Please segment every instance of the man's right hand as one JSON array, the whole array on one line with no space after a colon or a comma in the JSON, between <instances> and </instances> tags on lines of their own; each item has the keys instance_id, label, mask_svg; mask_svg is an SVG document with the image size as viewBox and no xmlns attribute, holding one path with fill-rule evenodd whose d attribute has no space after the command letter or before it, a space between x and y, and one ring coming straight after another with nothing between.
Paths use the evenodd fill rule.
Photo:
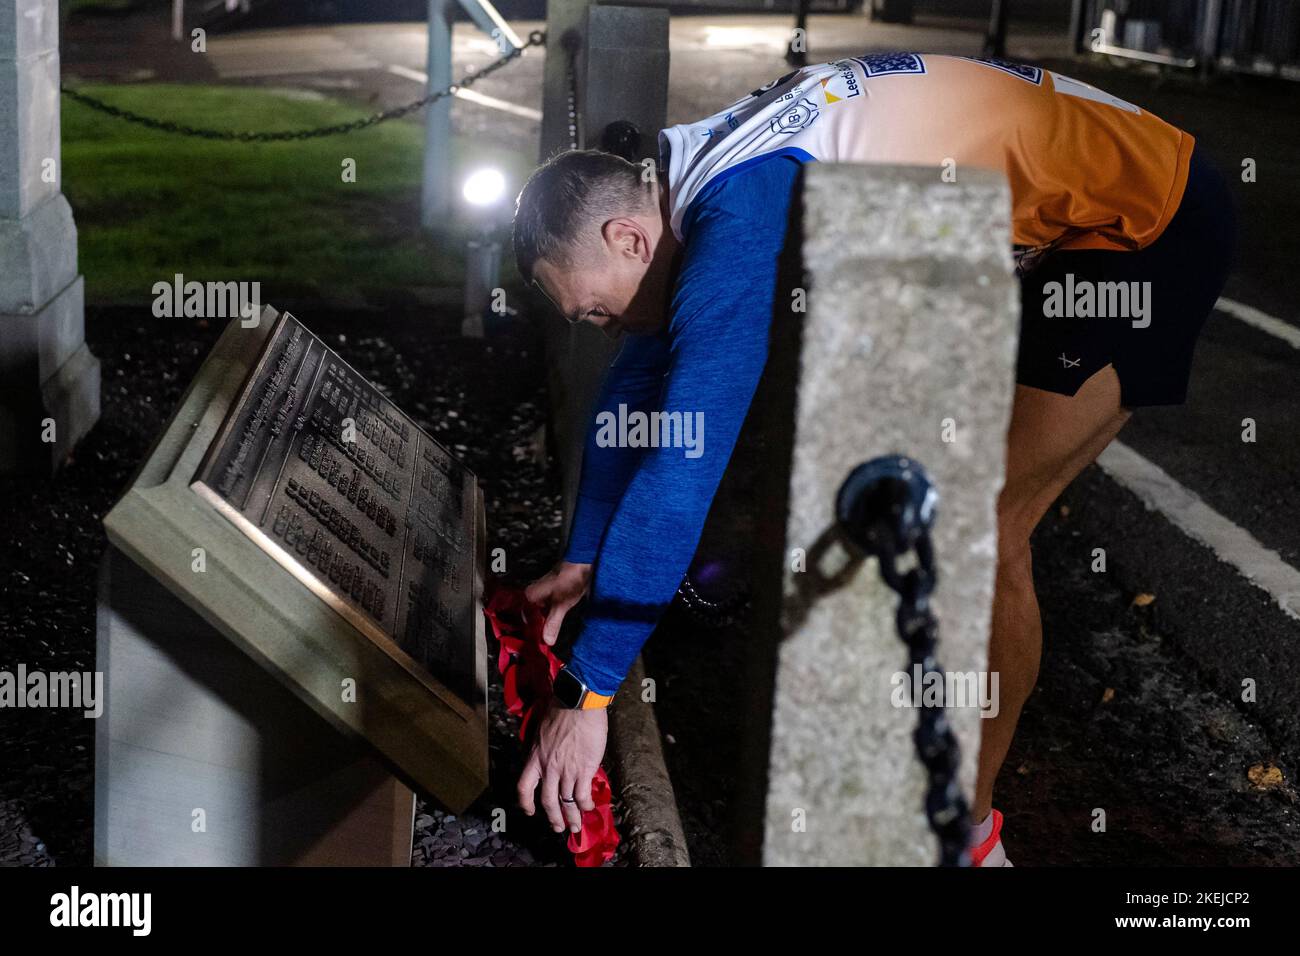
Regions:
<instances>
[{"instance_id":1,"label":"man's right hand","mask_svg":"<svg viewBox=\"0 0 1300 956\"><path fill-rule=\"evenodd\" d=\"M592 565L560 561L545 575L525 588L525 597L541 607L546 616L543 634L545 642L553 646L558 638L563 620L569 610L587 594L592 576Z\"/></svg>"}]
</instances>

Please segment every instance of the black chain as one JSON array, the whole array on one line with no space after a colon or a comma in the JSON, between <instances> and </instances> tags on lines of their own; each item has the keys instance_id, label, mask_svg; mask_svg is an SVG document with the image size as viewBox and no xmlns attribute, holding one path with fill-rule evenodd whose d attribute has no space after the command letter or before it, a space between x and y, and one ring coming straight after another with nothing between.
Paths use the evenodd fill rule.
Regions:
<instances>
[{"instance_id":1,"label":"black chain","mask_svg":"<svg viewBox=\"0 0 1300 956\"><path fill-rule=\"evenodd\" d=\"M576 58L581 45L581 36L574 30L568 30L562 38L562 45L566 55L566 94L567 130L570 149L579 149L579 128L577 82Z\"/></svg>"},{"instance_id":2,"label":"black chain","mask_svg":"<svg viewBox=\"0 0 1300 956\"><path fill-rule=\"evenodd\" d=\"M158 131L212 140L247 142L272 142L302 140L349 133L407 115L443 98L454 95L460 88L466 88L521 56L525 49L544 44L546 34L542 31L532 31L522 47L517 47L481 69L466 75L461 81L402 106L386 110L355 121L308 129L278 132L256 132L221 130L199 127L145 116L118 107L66 86L62 87L62 93L77 102L108 115Z\"/></svg>"},{"instance_id":3,"label":"black chain","mask_svg":"<svg viewBox=\"0 0 1300 956\"><path fill-rule=\"evenodd\" d=\"M929 603L936 581L931 533L936 496L923 468L909 458L894 456L874 459L855 468L840 488L836 504L837 518L849 537L867 552L877 556L883 580L900 596L896 617L897 634L910 651L909 670L920 664L923 682L928 674L941 672L936 657L938 625ZM943 708L921 706L913 738L917 755L929 775L925 809L929 823L940 844L940 866L969 866L970 811L959 784L960 749ZM914 552L914 565L905 572L899 572L898 560Z\"/></svg>"},{"instance_id":4,"label":"black chain","mask_svg":"<svg viewBox=\"0 0 1300 956\"><path fill-rule=\"evenodd\" d=\"M735 589L719 600L714 600L701 593L697 585L688 572L679 586L677 596L682 604L698 622L710 628L719 629L732 626L738 621L748 605L748 596L743 589Z\"/></svg>"}]
</instances>

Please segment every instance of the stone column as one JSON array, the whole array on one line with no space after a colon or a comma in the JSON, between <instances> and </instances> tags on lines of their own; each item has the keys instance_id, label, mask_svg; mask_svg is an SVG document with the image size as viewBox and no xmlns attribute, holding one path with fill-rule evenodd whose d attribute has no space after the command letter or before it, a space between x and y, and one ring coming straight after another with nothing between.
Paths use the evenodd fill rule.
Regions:
<instances>
[{"instance_id":1,"label":"stone column","mask_svg":"<svg viewBox=\"0 0 1300 956\"><path fill-rule=\"evenodd\" d=\"M77 273L76 231L70 207L61 192L58 12L57 0L0 0L0 378L4 383L0 405L0 472L52 472L99 418L100 366L85 344L83 280Z\"/></svg>"},{"instance_id":2,"label":"stone column","mask_svg":"<svg viewBox=\"0 0 1300 956\"><path fill-rule=\"evenodd\" d=\"M669 57L668 42L668 14L667 10L596 5L553 0L549 9L541 159L568 147L566 53L559 39L570 29L580 39L576 68L580 121L580 148L600 148L602 133L609 124L618 120L632 122L641 134L637 156L657 159L657 134L666 124ZM583 443L601 381L619 346L590 325L571 326L548 310L545 329L548 358L548 373L555 441L563 463L564 507L566 536L575 503Z\"/></svg>"},{"instance_id":3,"label":"stone column","mask_svg":"<svg viewBox=\"0 0 1300 956\"><path fill-rule=\"evenodd\" d=\"M896 595L882 583L875 559L854 561L835 534L835 493L854 466L877 455L906 454L927 469L939 495L934 533L938 578L933 604L940 626L939 665L950 673L985 673L996 556L996 500L1004 479L1005 438L1013 393L1019 293L1011 272L1008 185L999 173L962 169L957 183L942 183L937 168L817 164L807 166L803 193L802 258L808 310L779 318L773 330L772 385L785 394L784 438L772 445L777 487L771 497L755 611L768 633L756 632L755 659L766 658L747 686L770 702L770 745L765 781L761 858L766 865L933 865L939 854L924 813L925 772L913 752L917 710L896 705L893 677L908 667L908 654L895 629ZM973 793L981 724L978 706L947 708L960 745L962 790Z\"/></svg>"},{"instance_id":4,"label":"stone column","mask_svg":"<svg viewBox=\"0 0 1300 956\"><path fill-rule=\"evenodd\" d=\"M545 56L543 79L543 114L538 161L543 162L559 151L570 148L567 109L569 85L568 80L568 58L565 45L565 36L572 36L580 41L585 28L587 10L592 0L548 0L547 7ZM580 48L576 54L575 70L581 64L582 53Z\"/></svg>"},{"instance_id":5,"label":"stone column","mask_svg":"<svg viewBox=\"0 0 1300 956\"><path fill-rule=\"evenodd\" d=\"M658 159L658 133L666 124L669 68L669 14L668 9L595 5L588 7L584 51L580 63L580 99L585 147L602 149L602 137L607 126L614 121L630 121L641 134L636 159Z\"/></svg>"}]
</instances>

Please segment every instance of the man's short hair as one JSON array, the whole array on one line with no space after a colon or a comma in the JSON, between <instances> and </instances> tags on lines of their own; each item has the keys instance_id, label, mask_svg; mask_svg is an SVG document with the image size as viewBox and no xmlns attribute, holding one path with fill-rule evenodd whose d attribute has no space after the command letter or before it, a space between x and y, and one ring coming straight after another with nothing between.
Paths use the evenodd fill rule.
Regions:
<instances>
[{"instance_id":1,"label":"man's short hair","mask_svg":"<svg viewBox=\"0 0 1300 956\"><path fill-rule=\"evenodd\" d=\"M657 194L654 177L643 177L644 168L615 155L597 150L571 150L556 154L529 177L517 199L513 233L513 246L519 271L526 282L533 283L536 263L542 259L562 267L571 265L578 247L595 236L603 224L611 219L657 207Z\"/></svg>"}]
</instances>

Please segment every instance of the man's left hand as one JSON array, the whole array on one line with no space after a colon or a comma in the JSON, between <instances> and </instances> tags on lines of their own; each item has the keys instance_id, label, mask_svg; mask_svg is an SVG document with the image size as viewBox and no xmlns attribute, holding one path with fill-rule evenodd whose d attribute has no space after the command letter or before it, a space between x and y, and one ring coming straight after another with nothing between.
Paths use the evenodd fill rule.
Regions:
<instances>
[{"instance_id":1,"label":"man's left hand","mask_svg":"<svg viewBox=\"0 0 1300 956\"><path fill-rule=\"evenodd\" d=\"M518 784L519 805L530 817L535 811L534 793L541 783L541 803L555 832L581 830L582 812L594 809L592 797L592 780L598 770L605 751L608 725L607 711L603 708L584 710L569 709L552 705L544 716Z\"/></svg>"}]
</instances>

